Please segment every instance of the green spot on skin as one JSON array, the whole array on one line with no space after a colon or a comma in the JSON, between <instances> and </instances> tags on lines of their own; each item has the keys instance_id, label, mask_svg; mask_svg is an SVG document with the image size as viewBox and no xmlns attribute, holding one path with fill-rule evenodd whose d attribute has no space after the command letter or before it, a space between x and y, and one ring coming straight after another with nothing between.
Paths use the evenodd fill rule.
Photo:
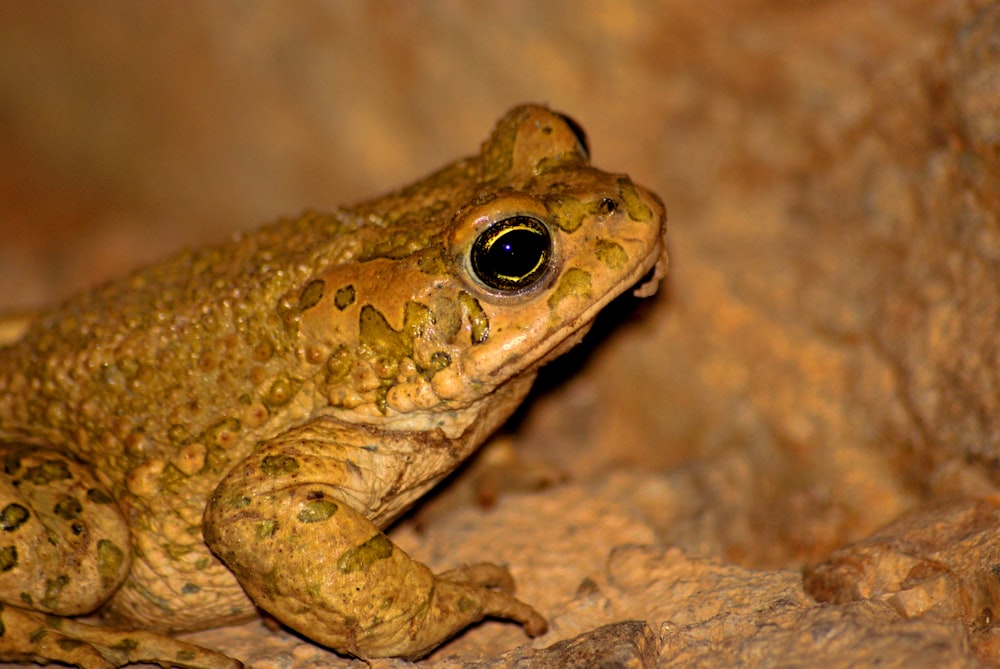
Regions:
<instances>
[{"instance_id":1,"label":"green spot on skin","mask_svg":"<svg viewBox=\"0 0 1000 669\"><path fill-rule=\"evenodd\" d=\"M29 592L21 592L20 597L21 601L26 605L30 607L33 606L33 599Z\"/></svg>"},{"instance_id":2,"label":"green spot on skin","mask_svg":"<svg viewBox=\"0 0 1000 669\"><path fill-rule=\"evenodd\" d=\"M384 382L381 386L375 390L375 395L374 402L379 411L385 416L388 412L388 403L387 401L388 393L392 386L391 382Z\"/></svg>"},{"instance_id":3,"label":"green spot on skin","mask_svg":"<svg viewBox=\"0 0 1000 669\"><path fill-rule=\"evenodd\" d=\"M286 455L281 454L277 455L269 455L264 457L261 464L261 468L264 473L269 476L273 476L286 475L294 472L299 469L299 463L294 457Z\"/></svg>"},{"instance_id":4,"label":"green spot on skin","mask_svg":"<svg viewBox=\"0 0 1000 669\"><path fill-rule=\"evenodd\" d=\"M56 642L60 649L67 651L71 651L84 645L84 642L76 639L66 638L58 638Z\"/></svg>"},{"instance_id":5,"label":"green spot on skin","mask_svg":"<svg viewBox=\"0 0 1000 669\"><path fill-rule=\"evenodd\" d=\"M49 609L57 609L59 598L61 591L70 581L69 577L64 574L54 579L47 579L45 583L45 593L41 601L42 606Z\"/></svg>"},{"instance_id":6,"label":"green spot on skin","mask_svg":"<svg viewBox=\"0 0 1000 669\"><path fill-rule=\"evenodd\" d=\"M104 492L95 488L87 490L86 497L87 500L95 504L109 504L113 501L111 497Z\"/></svg>"},{"instance_id":7,"label":"green spot on skin","mask_svg":"<svg viewBox=\"0 0 1000 669\"><path fill-rule=\"evenodd\" d=\"M328 383L336 383L346 378L350 372L353 360L353 356L346 345L340 345L327 360L326 367L326 379Z\"/></svg>"},{"instance_id":8,"label":"green spot on skin","mask_svg":"<svg viewBox=\"0 0 1000 669\"><path fill-rule=\"evenodd\" d=\"M65 520L73 520L79 517L82 510L82 504L74 497L67 496L62 499L55 505L54 510L55 515Z\"/></svg>"},{"instance_id":9,"label":"green spot on skin","mask_svg":"<svg viewBox=\"0 0 1000 669\"><path fill-rule=\"evenodd\" d=\"M409 336L411 349L412 351L412 340L419 337L423 336L429 326L434 324L434 318L429 308L425 304L409 301L404 304L404 332Z\"/></svg>"},{"instance_id":10,"label":"green spot on skin","mask_svg":"<svg viewBox=\"0 0 1000 669\"><path fill-rule=\"evenodd\" d=\"M190 595L199 593L202 589L197 585L189 582L185 583L180 592L184 595Z\"/></svg>"},{"instance_id":11,"label":"green spot on skin","mask_svg":"<svg viewBox=\"0 0 1000 669\"><path fill-rule=\"evenodd\" d=\"M53 481L70 479L71 475L69 471L66 463L60 460L49 460L27 470L24 479L36 485L44 485Z\"/></svg>"},{"instance_id":12,"label":"green spot on skin","mask_svg":"<svg viewBox=\"0 0 1000 669\"><path fill-rule=\"evenodd\" d=\"M286 376L282 376L274 381L267 392L262 398L263 403L270 407L278 407L287 404L292 398L296 389L291 379Z\"/></svg>"},{"instance_id":13,"label":"green spot on skin","mask_svg":"<svg viewBox=\"0 0 1000 669\"><path fill-rule=\"evenodd\" d=\"M172 424L167 431L167 436L169 441L174 444L181 444L187 441L188 433L187 428L179 424Z\"/></svg>"},{"instance_id":14,"label":"green spot on skin","mask_svg":"<svg viewBox=\"0 0 1000 669\"><path fill-rule=\"evenodd\" d=\"M572 233L579 229L587 217L593 215L592 204L575 198L561 195L557 195L546 199L545 204L551 219L562 231Z\"/></svg>"},{"instance_id":15,"label":"green spot on skin","mask_svg":"<svg viewBox=\"0 0 1000 669\"><path fill-rule=\"evenodd\" d=\"M171 561L178 562L186 555L190 554L194 550L192 546L186 545L180 545L172 543L167 543L164 547L168 556ZM200 535L200 531L196 534Z\"/></svg>"},{"instance_id":16,"label":"green spot on skin","mask_svg":"<svg viewBox=\"0 0 1000 669\"><path fill-rule=\"evenodd\" d=\"M179 488L178 487L179 482L186 479L186 475L173 465L171 464L163 469L158 479L158 481L161 487L172 492L176 492Z\"/></svg>"},{"instance_id":17,"label":"green spot on skin","mask_svg":"<svg viewBox=\"0 0 1000 669\"><path fill-rule=\"evenodd\" d=\"M194 661L197 657L196 653L190 650L178 650L175 655L175 660L182 663L189 663Z\"/></svg>"},{"instance_id":18,"label":"green spot on skin","mask_svg":"<svg viewBox=\"0 0 1000 669\"><path fill-rule=\"evenodd\" d=\"M196 569L201 570L207 568L211 564L211 560L207 558L199 558L194 565Z\"/></svg>"},{"instance_id":19,"label":"green spot on skin","mask_svg":"<svg viewBox=\"0 0 1000 669\"><path fill-rule=\"evenodd\" d=\"M249 496L240 496L231 500L229 507L236 510L245 508L251 504L252 500Z\"/></svg>"},{"instance_id":20,"label":"green spot on skin","mask_svg":"<svg viewBox=\"0 0 1000 669\"><path fill-rule=\"evenodd\" d=\"M411 337L407 337L404 331L397 331L392 328L382 313L369 304L362 307L359 318L359 334L361 343L370 347L381 358L398 361L403 358L413 356L413 342Z\"/></svg>"},{"instance_id":21,"label":"green spot on skin","mask_svg":"<svg viewBox=\"0 0 1000 669\"><path fill-rule=\"evenodd\" d=\"M128 652L135 650L139 646L138 642L134 639L127 637L111 646L112 649Z\"/></svg>"},{"instance_id":22,"label":"green spot on skin","mask_svg":"<svg viewBox=\"0 0 1000 669\"><path fill-rule=\"evenodd\" d=\"M597 258L609 268L615 270L624 268L628 262L628 255L624 248L616 242L606 239L598 239L596 245Z\"/></svg>"},{"instance_id":23,"label":"green spot on skin","mask_svg":"<svg viewBox=\"0 0 1000 669\"><path fill-rule=\"evenodd\" d=\"M377 561L391 557L393 550L393 543L380 532L364 543L347 550L339 558L337 564L338 570L343 573L352 573L366 570Z\"/></svg>"},{"instance_id":24,"label":"green spot on skin","mask_svg":"<svg viewBox=\"0 0 1000 669\"><path fill-rule=\"evenodd\" d=\"M230 417L222 420L216 423L210 427L199 437L198 441L212 445L224 446L229 444L232 440L235 434L239 432L241 428L241 424L238 419Z\"/></svg>"},{"instance_id":25,"label":"green spot on skin","mask_svg":"<svg viewBox=\"0 0 1000 669\"><path fill-rule=\"evenodd\" d=\"M133 581L129 586L129 588L139 593L144 598L154 605L164 611L170 612L174 611L172 602L156 595L146 587Z\"/></svg>"},{"instance_id":26,"label":"green spot on skin","mask_svg":"<svg viewBox=\"0 0 1000 669\"><path fill-rule=\"evenodd\" d=\"M17 566L18 560L17 550L15 546L7 546L0 548L0 572L7 572Z\"/></svg>"},{"instance_id":27,"label":"green spot on skin","mask_svg":"<svg viewBox=\"0 0 1000 669\"><path fill-rule=\"evenodd\" d=\"M276 597L280 591L278 585L279 579L277 569L272 569L260 576L258 585L260 586L266 596L272 597Z\"/></svg>"},{"instance_id":28,"label":"green spot on skin","mask_svg":"<svg viewBox=\"0 0 1000 669\"><path fill-rule=\"evenodd\" d=\"M338 505L330 500L321 499L307 502L300 511L297 517L300 522L307 523L313 523L325 521L335 514L338 509Z\"/></svg>"},{"instance_id":29,"label":"green spot on skin","mask_svg":"<svg viewBox=\"0 0 1000 669\"><path fill-rule=\"evenodd\" d=\"M591 277L589 273L579 268L569 268L562 275L556 288L549 297L547 302L551 310L555 311L561 302L568 298L585 299L590 299L592 295Z\"/></svg>"},{"instance_id":30,"label":"green spot on skin","mask_svg":"<svg viewBox=\"0 0 1000 669\"><path fill-rule=\"evenodd\" d=\"M458 606L459 610L463 612L467 612L472 610L476 607L476 603L472 600L467 597L459 597Z\"/></svg>"},{"instance_id":31,"label":"green spot on skin","mask_svg":"<svg viewBox=\"0 0 1000 669\"><path fill-rule=\"evenodd\" d=\"M434 376L434 374L450 366L452 362L452 358L447 352L438 351L433 353L430 359L430 363L428 367L425 371L425 377L429 379Z\"/></svg>"},{"instance_id":32,"label":"green spot on skin","mask_svg":"<svg viewBox=\"0 0 1000 669\"><path fill-rule=\"evenodd\" d=\"M424 251L418 258L418 266L421 272L434 276L444 276L448 274L450 269L450 265L447 261L444 254L437 248L424 249Z\"/></svg>"},{"instance_id":33,"label":"green spot on skin","mask_svg":"<svg viewBox=\"0 0 1000 669\"><path fill-rule=\"evenodd\" d=\"M316 305L322 298L325 291L325 282L321 279L315 279L306 285L300 295L298 308L301 312L309 309Z\"/></svg>"},{"instance_id":34,"label":"green spot on skin","mask_svg":"<svg viewBox=\"0 0 1000 669\"><path fill-rule=\"evenodd\" d=\"M632 220L645 223L651 221L653 217L653 211L640 197L633 183L626 177L622 177L617 181L622 198L629 216Z\"/></svg>"},{"instance_id":35,"label":"green spot on skin","mask_svg":"<svg viewBox=\"0 0 1000 669\"><path fill-rule=\"evenodd\" d=\"M100 539L97 544L97 565L103 588L113 584L119 577L125 558L123 550L107 539Z\"/></svg>"},{"instance_id":36,"label":"green spot on skin","mask_svg":"<svg viewBox=\"0 0 1000 669\"><path fill-rule=\"evenodd\" d=\"M334 304L338 310L342 311L355 302L355 290L353 285L348 285L338 289L335 294L334 299Z\"/></svg>"},{"instance_id":37,"label":"green spot on skin","mask_svg":"<svg viewBox=\"0 0 1000 669\"><path fill-rule=\"evenodd\" d=\"M260 539L267 539L272 537L276 533L278 522L273 519L264 519L266 520L257 521L254 526L255 536Z\"/></svg>"},{"instance_id":38,"label":"green spot on skin","mask_svg":"<svg viewBox=\"0 0 1000 669\"><path fill-rule=\"evenodd\" d=\"M38 628L32 632L29 636L29 642L32 644L37 644L48 635L49 631L44 628Z\"/></svg>"},{"instance_id":39,"label":"green spot on skin","mask_svg":"<svg viewBox=\"0 0 1000 669\"><path fill-rule=\"evenodd\" d=\"M463 291L459 293L458 299L464 315L470 324L471 332L471 343L474 345L484 343L489 339L490 329L489 319L478 300L471 295Z\"/></svg>"},{"instance_id":40,"label":"green spot on skin","mask_svg":"<svg viewBox=\"0 0 1000 669\"><path fill-rule=\"evenodd\" d=\"M0 512L0 529L7 532L13 532L23 525L29 519L30 514L27 508L19 504L11 503L4 507Z\"/></svg>"}]
</instances>

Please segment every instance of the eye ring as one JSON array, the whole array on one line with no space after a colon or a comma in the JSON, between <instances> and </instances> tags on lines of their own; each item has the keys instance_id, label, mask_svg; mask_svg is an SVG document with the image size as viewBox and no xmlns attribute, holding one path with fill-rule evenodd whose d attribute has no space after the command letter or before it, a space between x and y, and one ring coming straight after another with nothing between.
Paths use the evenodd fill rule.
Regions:
<instances>
[{"instance_id":1,"label":"eye ring","mask_svg":"<svg viewBox=\"0 0 1000 669\"><path fill-rule=\"evenodd\" d=\"M553 243L551 234L543 222L531 216L520 214L499 220L481 232L473 243L470 253L471 267L476 279L491 289L508 293L515 293L523 291L537 283L546 273L551 263Z\"/></svg>"}]
</instances>

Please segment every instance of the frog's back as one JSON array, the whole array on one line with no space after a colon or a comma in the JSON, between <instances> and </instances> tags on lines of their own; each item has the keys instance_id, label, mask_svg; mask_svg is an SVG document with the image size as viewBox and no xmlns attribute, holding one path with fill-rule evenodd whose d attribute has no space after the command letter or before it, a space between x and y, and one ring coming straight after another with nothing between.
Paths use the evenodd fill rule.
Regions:
<instances>
[{"instance_id":1,"label":"frog's back","mask_svg":"<svg viewBox=\"0 0 1000 669\"><path fill-rule=\"evenodd\" d=\"M97 465L113 479L120 479L139 461L177 457L178 452L204 449L205 463L220 477L227 463L239 456L234 447L265 427L302 385L295 334L298 296L293 290L316 266L339 264L352 256L357 239L355 219L341 212L331 215L308 214L299 218L283 220L221 246L183 252L169 260L79 295L37 319L18 341L0 349L0 437L55 445Z\"/></svg>"}]
</instances>

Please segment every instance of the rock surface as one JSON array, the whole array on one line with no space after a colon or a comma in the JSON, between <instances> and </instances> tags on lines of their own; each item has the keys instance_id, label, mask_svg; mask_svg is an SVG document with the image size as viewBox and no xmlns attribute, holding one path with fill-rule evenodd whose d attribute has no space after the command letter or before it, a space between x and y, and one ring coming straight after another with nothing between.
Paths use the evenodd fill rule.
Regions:
<instances>
[{"instance_id":1,"label":"rock surface","mask_svg":"<svg viewBox=\"0 0 1000 669\"><path fill-rule=\"evenodd\" d=\"M861 666L962 667L1000 661L996 632L996 496L1000 482L1000 50L1000 4L984 0L834 0L825 3L553 2L460 3L249 3L225 0L207 5L15 3L0 25L0 309L31 309L188 244L212 241L282 214L358 200L409 180L475 148L499 113L522 100L544 101L573 115L589 132L597 165L627 172L662 195L669 207L673 265L666 288L655 300L618 302L575 353L544 370L533 400L499 441L394 530L394 539L437 568L490 558L509 562L523 596L551 617L553 631L529 644L515 627L491 621L468 631L420 664L433 667L561 666L589 657L626 666ZM195 636L259 667L364 666L257 623Z\"/></svg>"}]
</instances>

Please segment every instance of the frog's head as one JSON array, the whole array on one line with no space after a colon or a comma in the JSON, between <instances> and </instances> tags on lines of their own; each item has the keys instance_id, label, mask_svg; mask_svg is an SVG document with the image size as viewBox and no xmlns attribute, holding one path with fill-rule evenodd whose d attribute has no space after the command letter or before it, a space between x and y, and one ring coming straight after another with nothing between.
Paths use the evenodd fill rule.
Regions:
<instances>
[{"instance_id":1,"label":"frog's head","mask_svg":"<svg viewBox=\"0 0 1000 669\"><path fill-rule=\"evenodd\" d=\"M623 175L606 173L590 167L587 143L580 126L564 116L539 106L521 106L504 116L478 156L455 163L415 185L357 209L370 221L378 222L379 235L407 239L408 250L367 258L351 268L352 303L335 315L346 323L337 339L351 341L330 356L330 403L366 420L403 427L439 425L454 430L490 405L490 397L503 395L505 405L516 403L529 384L512 382L530 380L540 365L576 344L605 305L655 269L654 275L635 292L650 296L666 268L664 207L658 198ZM515 401L500 390L517 385ZM349 322L355 335L347 336Z\"/></svg>"}]
</instances>

